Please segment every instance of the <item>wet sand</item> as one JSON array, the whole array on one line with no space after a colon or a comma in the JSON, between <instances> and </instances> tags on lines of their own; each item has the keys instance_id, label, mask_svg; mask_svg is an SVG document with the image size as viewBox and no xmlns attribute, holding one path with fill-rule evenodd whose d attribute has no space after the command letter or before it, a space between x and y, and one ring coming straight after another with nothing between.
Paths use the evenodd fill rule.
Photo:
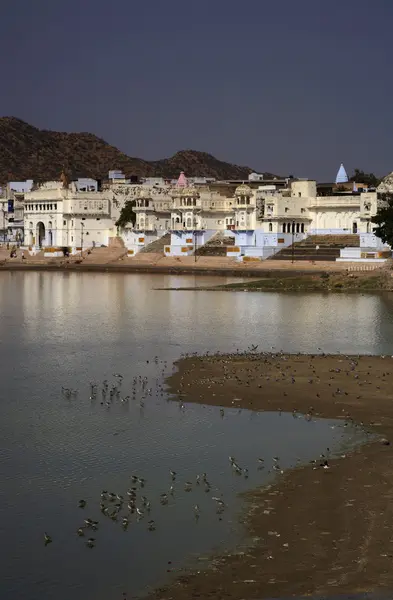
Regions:
<instances>
[{"instance_id":1,"label":"wet sand","mask_svg":"<svg viewBox=\"0 0 393 600\"><path fill-rule=\"evenodd\" d=\"M368 357L245 354L228 356L189 357L178 362L178 371L168 380L170 391L188 402L244 408L260 411L297 411L301 418L325 417L342 419L350 428L353 423L362 424L366 430L377 434L374 440L335 460L329 460L329 469L322 468L320 461L278 475L274 484L245 495L244 520L249 532L251 543L245 550L213 558L210 568L184 575L173 583L154 592L150 598L181 600L192 598L214 598L241 599L348 593L393 590L393 442L393 388L393 357Z\"/></svg>"}]
</instances>

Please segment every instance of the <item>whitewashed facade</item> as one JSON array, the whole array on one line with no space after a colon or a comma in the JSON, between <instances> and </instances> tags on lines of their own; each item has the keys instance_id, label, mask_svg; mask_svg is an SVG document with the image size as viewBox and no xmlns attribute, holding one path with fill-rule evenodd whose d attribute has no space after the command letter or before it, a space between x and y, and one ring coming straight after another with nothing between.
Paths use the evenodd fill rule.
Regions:
<instances>
[{"instance_id":1,"label":"whitewashed facade","mask_svg":"<svg viewBox=\"0 0 393 600\"><path fill-rule=\"evenodd\" d=\"M42 184L24 195L24 220L25 242L27 246L36 248L49 247L65 247L76 248L107 245L110 237L116 235L116 228L111 215L111 204L107 193L95 191L79 191L73 182L67 187L60 180Z\"/></svg>"},{"instance_id":2,"label":"whitewashed facade","mask_svg":"<svg viewBox=\"0 0 393 600\"><path fill-rule=\"evenodd\" d=\"M182 172L175 183L152 177L141 184L132 183L117 172L100 188L94 180L84 179L69 183L64 179L34 186L24 193L23 207L24 243L35 250L46 247L79 249L108 244L110 239L120 233L127 247L134 253L165 234L170 233L170 241L164 250L167 255L191 254L218 232L234 237L238 255L248 254L254 256L267 257L281 248L310 235L359 233L362 246L379 248L383 245L373 234L372 216L377 212L377 192L345 193L329 196L318 195L316 182L311 180L294 180L280 188L272 182L268 186L259 178L237 186L229 182L212 182L196 180L199 185L191 185ZM133 201L137 221L118 232L116 222L127 199Z\"/></svg>"}]
</instances>

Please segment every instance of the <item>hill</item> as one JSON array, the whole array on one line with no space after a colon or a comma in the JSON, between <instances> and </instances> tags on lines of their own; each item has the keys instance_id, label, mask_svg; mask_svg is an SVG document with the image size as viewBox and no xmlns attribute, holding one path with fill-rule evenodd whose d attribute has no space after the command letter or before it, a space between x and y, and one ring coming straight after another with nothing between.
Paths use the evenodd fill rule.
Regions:
<instances>
[{"instance_id":1,"label":"hill","mask_svg":"<svg viewBox=\"0 0 393 600\"><path fill-rule=\"evenodd\" d=\"M253 169L224 162L207 153L190 150L180 151L170 158L154 161L148 161L128 156L102 139L90 133L70 133L41 130L15 117L2 117L0 121L0 182L32 179L39 181L58 179L63 168L74 177L87 176L99 179L106 178L110 169L120 169L127 175L177 177L180 171L184 170L188 176L206 176L221 179L246 179Z\"/></svg>"}]
</instances>

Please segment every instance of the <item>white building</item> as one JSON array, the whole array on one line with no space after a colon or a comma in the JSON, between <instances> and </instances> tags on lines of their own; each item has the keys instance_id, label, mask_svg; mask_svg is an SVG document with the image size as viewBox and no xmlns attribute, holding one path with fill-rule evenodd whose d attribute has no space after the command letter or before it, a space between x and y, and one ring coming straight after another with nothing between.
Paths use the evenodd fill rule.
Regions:
<instances>
[{"instance_id":1,"label":"white building","mask_svg":"<svg viewBox=\"0 0 393 600\"><path fill-rule=\"evenodd\" d=\"M92 246L108 245L109 238L116 235L116 228L111 212L111 204L108 192L97 191L96 182L92 180L81 180L68 184L64 176L61 181L46 182L36 186L24 195L24 218L25 244L32 248L48 247L53 248L69 247L74 250Z\"/></svg>"},{"instance_id":2,"label":"white building","mask_svg":"<svg viewBox=\"0 0 393 600\"><path fill-rule=\"evenodd\" d=\"M268 257L279 249L313 234L359 234L362 248L382 248L382 243L373 234L372 216L377 212L377 192L357 192L351 183L341 182L339 187L328 186L321 192L314 180L288 180L264 181L257 176L244 183L207 181L203 178L194 178L194 184L182 173L174 183L161 178L148 178L142 183L137 184L126 178L121 171L111 171L105 185L89 178L68 182L63 174L61 180L34 186L23 192L25 244L35 249L45 247L56 248L69 247L73 251L98 245L108 245L110 239L118 234L116 224L126 200L134 202L135 223L127 225L120 233L130 253L136 253L151 242L169 233L170 241L165 247L165 255L191 254L218 232L234 237L233 255Z\"/></svg>"}]
</instances>

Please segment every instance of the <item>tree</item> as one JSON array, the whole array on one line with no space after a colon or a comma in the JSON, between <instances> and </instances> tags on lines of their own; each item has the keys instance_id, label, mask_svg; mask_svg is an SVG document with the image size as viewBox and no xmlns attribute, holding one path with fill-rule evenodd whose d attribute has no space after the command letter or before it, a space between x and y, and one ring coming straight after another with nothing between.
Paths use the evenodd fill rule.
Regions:
<instances>
[{"instance_id":1,"label":"tree","mask_svg":"<svg viewBox=\"0 0 393 600\"><path fill-rule=\"evenodd\" d=\"M378 226L374 230L374 234L382 240L383 242L388 244L393 247L393 193L386 193L379 196L382 201L378 207L376 215L372 219L372 223Z\"/></svg>"},{"instance_id":2,"label":"tree","mask_svg":"<svg viewBox=\"0 0 393 600\"><path fill-rule=\"evenodd\" d=\"M133 209L135 205L135 200L127 200L121 210L119 218L116 222L116 226L122 230L129 222L134 226L136 221L136 214Z\"/></svg>"},{"instance_id":3,"label":"tree","mask_svg":"<svg viewBox=\"0 0 393 600\"><path fill-rule=\"evenodd\" d=\"M366 184L368 187L377 187L381 180L376 177L373 173L367 173L359 169L355 169L354 174L350 177L350 181Z\"/></svg>"}]
</instances>

